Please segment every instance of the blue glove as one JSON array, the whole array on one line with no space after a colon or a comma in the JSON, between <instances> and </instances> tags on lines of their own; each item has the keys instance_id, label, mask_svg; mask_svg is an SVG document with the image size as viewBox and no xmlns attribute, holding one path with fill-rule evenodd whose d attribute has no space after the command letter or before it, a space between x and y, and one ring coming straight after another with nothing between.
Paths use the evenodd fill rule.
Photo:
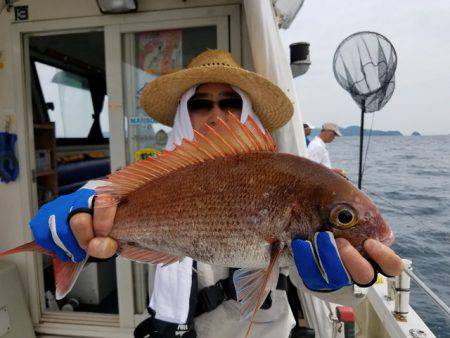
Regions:
<instances>
[{"instance_id":1,"label":"blue glove","mask_svg":"<svg viewBox=\"0 0 450 338\"><path fill-rule=\"evenodd\" d=\"M35 242L39 245L55 254L60 261L68 261L79 262L84 260L86 256L86 252L79 246L73 234L69 225L70 217L80 212L87 212L92 214L92 200L96 190L82 189L70 194L61 196L41 207L34 218L29 223L34 236Z\"/></svg>"},{"instance_id":2,"label":"blue glove","mask_svg":"<svg viewBox=\"0 0 450 338\"><path fill-rule=\"evenodd\" d=\"M291 244L297 269L300 276L305 286L309 289L315 291L320 291L324 292L336 290L349 285L353 284L352 280L345 268L342 262L337 249L333 234L329 231L316 233L314 239L314 248L310 241L298 239L292 240Z\"/></svg>"}]
</instances>

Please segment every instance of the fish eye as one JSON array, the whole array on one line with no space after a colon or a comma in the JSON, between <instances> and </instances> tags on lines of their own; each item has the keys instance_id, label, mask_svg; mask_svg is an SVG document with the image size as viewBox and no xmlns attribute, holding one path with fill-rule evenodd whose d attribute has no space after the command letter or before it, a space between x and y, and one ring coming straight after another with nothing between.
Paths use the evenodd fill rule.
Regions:
<instances>
[{"instance_id":1,"label":"fish eye","mask_svg":"<svg viewBox=\"0 0 450 338\"><path fill-rule=\"evenodd\" d=\"M352 221L354 216L353 215L349 210L344 209L339 212L337 216L339 222L344 225L350 224Z\"/></svg>"},{"instance_id":2,"label":"fish eye","mask_svg":"<svg viewBox=\"0 0 450 338\"><path fill-rule=\"evenodd\" d=\"M330 222L336 227L340 229L346 229L351 227L355 225L357 221L356 213L353 209L348 206L342 206L342 205L333 209L330 215Z\"/></svg>"}]
</instances>

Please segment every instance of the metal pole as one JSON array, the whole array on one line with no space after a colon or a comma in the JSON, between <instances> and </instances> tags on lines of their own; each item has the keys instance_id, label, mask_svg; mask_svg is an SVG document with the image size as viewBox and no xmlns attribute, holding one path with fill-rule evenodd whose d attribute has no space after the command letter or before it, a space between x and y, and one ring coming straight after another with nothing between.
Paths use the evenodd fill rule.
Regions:
<instances>
[{"instance_id":1,"label":"metal pole","mask_svg":"<svg viewBox=\"0 0 450 338\"><path fill-rule=\"evenodd\" d=\"M404 272L410 276L417 284L419 286L425 291L440 308L449 316L450 316L450 308L440 299L438 295L437 295L410 269L404 269Z\"/></svg>"},{"instance_id":2,"label":"metal pole","mask_svg":"<svg viewBox=\"0 0 450 338\"><path fill-rule=\"evenodd\" d=\"M364 99L362 103L361 114L361 120L360 139L359 159L359 165L358 184L358 188L361 189L362 185L362 169L363 153L363 149L364 129L364 123L365 105L365 101Z\"/></svg>"},{"instance_id":3,"label":"metal pole","mask_svg":"<svg viewBox=\"0 0 450 338\"><path fill-rule=\"evenodd\" d=\"M394 282L395 290L395 299L394 310L395 314L401 315L406 317L409 312L410 284L410 277L405 272L411 268L412 261L405 259L403 259L404 265L405 267L400 276L395 277L395 284Z\"/></svg>"}]
</instances>

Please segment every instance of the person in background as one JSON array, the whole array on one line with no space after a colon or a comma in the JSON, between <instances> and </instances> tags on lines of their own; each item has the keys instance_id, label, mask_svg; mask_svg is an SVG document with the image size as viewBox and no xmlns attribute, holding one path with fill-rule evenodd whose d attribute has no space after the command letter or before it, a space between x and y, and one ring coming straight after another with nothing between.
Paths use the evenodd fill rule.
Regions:
<instances>
[{"instance_id":1,"label":"person in background","mask_svg":"<svg viewBox=\"0 0 450 338\"><path fill-rule=\"evenodd\" d=\"M310 141L309 137L311 133L311 127L308 123L304 123L303 125L305 137L306 142L306 146L308 146L309 145L311 141Z\"/></svg>"},{"instance_id":2,"label":"person in background","mask_svg":"<svg viewBox=\"0 0 450 338\"><path fill-rule=\"evenodd\" d=\"M336 168L332 168L329 153L326 144L333 142L336 136L342 136L341 132L336 124L329 122L323 124L320 134L313 139L309 144L307 148L307 157L311 160L318 163L322 164L331 169L337 173L345 177L346 175L344 170Z\"/></svg>"}]
</instances>

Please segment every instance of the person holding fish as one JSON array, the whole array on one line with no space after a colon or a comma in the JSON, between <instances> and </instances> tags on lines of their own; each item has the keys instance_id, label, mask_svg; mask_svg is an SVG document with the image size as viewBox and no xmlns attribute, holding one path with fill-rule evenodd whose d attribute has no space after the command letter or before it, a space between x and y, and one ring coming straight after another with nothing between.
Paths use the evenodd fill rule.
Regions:
<instances>
[{"instance_id":1,"label":"person holding fish","mask_svg":"<svg viewBox=\"0 0 450 338\"><path fill-rule=\"evenodd\" d=\"M152 317L135 331L136 337L248 337L289 337L295 322L286 294L286 275L301 293L311 293L329 302L355 304L352 284L367 286L374 284L378 271L393 276L401 273L402 261L388 246L393 240L392 232L368 197L352 186L350 182L323 166L301 157L278 153L269 133L287 124L293 113L293 105L280 88L258 74L242 69L227 51L209 50L195 57L186 69L162 76L147 84L141 95L141 106L152 118L173 128L165 152L159 158L140 161L110 175L107 183L94 181L72 194L60 197L42 207L30 224L36 241L0 254L34 250L54 255L57 297L62 298L67 294L89 256L106 259L117 254L136 261L158 263L149 307Z\"/></svg>"}]
</instances>

